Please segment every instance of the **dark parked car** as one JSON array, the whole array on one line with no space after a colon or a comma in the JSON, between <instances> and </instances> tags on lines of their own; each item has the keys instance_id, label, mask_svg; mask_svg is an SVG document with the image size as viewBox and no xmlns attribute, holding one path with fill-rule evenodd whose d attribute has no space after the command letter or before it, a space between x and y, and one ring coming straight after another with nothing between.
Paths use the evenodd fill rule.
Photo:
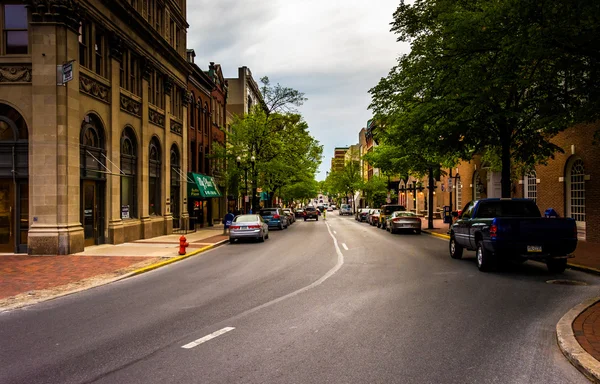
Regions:
<instances>
[{"instance_id":1,"label":"dark parked car","mask_svg":"<svg viewBox=\"0 0 600 384\"><path fill-rule=\"evenodd\" d=\"M300 218L304 217L304 209L300 208L296 208L294 212L296 218Z\"/></svg>"},{"instance_id":2,"label":"dark parked car","mask_svg":"<svg viewBox=\"0 0 600 384\"><path fill-rule=\"evenodd\" d=\"M363 222L367 222L368 212L369 214L370 209L366 208L362 208L357 211L355 218L358 221Z\"/></svg>"},{"instance_id":3,"label":"dark parked car","mask_svg":"<svg viewBox=\"0 0 600 384\"><path fill-rule=\"evenodd\" d=\"M264 208L259 211L259 214L268 225L269 228L273 228L286 229L289 224L287 216L283 213L282 209L278 208Z\"/></svg>"},{"instance_id":4,"label":"dark parked car","mask_svg":"<svg viewBox=\"0 0 600 384\"><path fill-rule=\"evenodd\" d=\"M514 259L521 261L531 259L545 261L549 270L554 273L561 273L565 270L568 256L577 248L577 230L575 220L568 218L542 218L539 210L534 200L524 199L505 199L492 198L469 202L462 211L461 215L451 228L449 248L451 257L457 259L462 257L463 249L476 250L477 266L482 271L493 270L499 260Z\"/></svg>"},{"instance_id":5,"label":"dark parked car","mask_svg":"<svg viewBox=\"0 0 600 384\"><path fill-rule=\"evenodd\" d=\"M317 222L318 220L319 213L318 210L314 207L312 206L308 206L304 208L304 221L307 221L307 219L315 219Z\"/></svg>"}]
</instances>

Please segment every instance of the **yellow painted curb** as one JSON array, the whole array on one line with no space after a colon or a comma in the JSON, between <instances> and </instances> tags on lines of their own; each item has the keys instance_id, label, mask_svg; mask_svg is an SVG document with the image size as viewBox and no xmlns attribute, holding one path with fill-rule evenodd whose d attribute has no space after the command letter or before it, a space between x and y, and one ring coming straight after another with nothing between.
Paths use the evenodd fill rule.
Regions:
<instances>
[{"instance_id":1,"label":"yellow painted curb","mask_svg":"<svg viewBox=\"0 0 600 384\"><path fill-rule=\"evenodd\" d=\"M184 255L168 259L168 260L156 263L137 270L133 271L126 276L129 277L141 274L161 267L170 264L190 257L206 251L223 244L228 241L223 239L223 241L210 245L206 246L194 251L187 253Z\"/></svg>"},{"instance_id":2,"label":"yellow painted curb","mask_svg":"<svg viewBox=\"0 0 600 384\"><path fill-rule=\"evenodd\" d=\"M436 237L449 240L450 238L450 236L444 234L440 234L435 232L431 232L426 230L422 230L422 232L423 232Z\"/></svg>"},{"instance_id":3,"label":"yellow painted curb","mask_svg":"<svg viewBox=\"0 0 600 384\"><path fill-rule=\"evenodd\" d=\"M592 272L590 273L600 274L600 269L598 269L581 265L573 263L567 263L567 267L568 266L574 269L580 270L586 272Z\"/></svg>"}]
</instances>

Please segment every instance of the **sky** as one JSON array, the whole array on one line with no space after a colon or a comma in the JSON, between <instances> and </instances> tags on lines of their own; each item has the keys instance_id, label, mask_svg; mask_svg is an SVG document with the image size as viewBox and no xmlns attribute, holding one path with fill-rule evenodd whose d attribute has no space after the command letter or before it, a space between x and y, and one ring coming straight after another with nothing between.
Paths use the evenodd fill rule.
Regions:
<instances>
[{"instance_id":1,"label":"sky","mask_svg":"<svg viewBox=\"0 0 600 384\"><path fill-rule=\"evenodd\" d=\"M190 25L187 37L187 48L196 50L195 63L206 71L210 61L221 64L225 77L237 77L238 67L248 66L257 82L264 76L268 76L272 84L278 83L305 93L307 100L299 110L307 122L311 133L323 146L323 159L316 178L322 181L329 170L335 147L346 146L358 143L358 133L372 116L368 109L371 99L368 92L394 66L399 55L408 52L408 45L396 42L396 36L390 32L390 24L400 0L218 0L187 0L187 20Z\"/></svg>"}]
</instances>

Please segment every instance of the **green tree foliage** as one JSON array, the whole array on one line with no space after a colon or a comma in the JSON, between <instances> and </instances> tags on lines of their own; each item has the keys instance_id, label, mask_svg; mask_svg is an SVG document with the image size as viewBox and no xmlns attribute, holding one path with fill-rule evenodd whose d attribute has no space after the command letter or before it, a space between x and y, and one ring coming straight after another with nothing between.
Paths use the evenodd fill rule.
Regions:
<instances>
[{"instance_id":1,"label":"green tree foliage","mask_svg":"<svg viewBox=\"0 0 600 384\"><path fill-rule=\"evenodd\" d=\"M379 207L385 203L386 201L388 190L387 191L388 184L382 177L374 176L370 179L364 183L363 190L365 194L368 207Z\"/></svg>"},{"instance_id":2,"label":"green tree foliage","mask_svg":"<svg viewBox=\"0 0 600 384\"><path fill-rule=\"evenodd\" d=\"M358 153L353 153L352 150L349 154L349 158L345 161L343 169L332 171L325 180L325 185L329 194L338 197L346 197L350 196L354 198L356 192L362 189L364 184L361 169L359 157ZM355 210L355 204L353 204Z\"/></svg>"},{"instance_id":3,"label":"green tree foliage","mask_svg":"<svg viewBox=\"0 0 600 384\"><path fill-rule=\"evenodd\" d=\"M235 117L231 125L227 148L221 156L228 157L230 166L230 187L235 186L234 177L244 177L241 168L248 168L252 199L252 207L258 207L257 189L260 188L269 195L269 203L275 193L285 194L289 196L302 195L300 186L292 187L297 184L307 183L306 189L313 189L314 177L322 157L322 146L310 135L307 124L299 113L292 113L294 106L300 106L306 100L303 93L280 85L272 86L268 78L264 76L262 83L263 102L253 108L249 114ZM240 167L235 170L237 161L238 155L241 159Z\"/></svg>"},{"instance_id":4,"label":"green tree foliage","mask_svg":"<svg viewBox=\"0 0 600 384\"><path fill-rule=\"evenodd\" d=\"M591 13L583 15L577 7L569 10L568 25L561 19L567 6L555 0L541 2L516 0L495 1L479 0L415 0L413 4L401 4L395 13L392 28L399 41L411 43L411 52L400 57L396 66L370 92L373 98L371 106L381 127L381 141L390 147L380 149L392 155L394 160L389 160L397 170L420 173L433 164L451 165L460 160L469 160L476 154L499 159L502 172L502 196L510 196L511 170L516 166L520 167L543 162L560 149L549 141L554 135L578 122L597 118L598 109L590 110L589 106L597 102L600 86L597 67L598 47L590 42L598 39L598 6L591 1L570 1L580 5ZM581 32L586 36L585 43L571 45L561 35L561 31L574 38Z\"/></svg>"}]
</instances>

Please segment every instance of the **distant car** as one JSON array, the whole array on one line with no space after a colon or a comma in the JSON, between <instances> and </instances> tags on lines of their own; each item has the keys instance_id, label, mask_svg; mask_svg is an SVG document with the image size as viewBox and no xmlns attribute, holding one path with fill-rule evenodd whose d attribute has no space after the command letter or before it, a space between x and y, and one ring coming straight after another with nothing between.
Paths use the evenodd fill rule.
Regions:
<instances>
[{"instance_id":1,"label":"distant car","mask_svg":"<svg viewBox=\"0 0 600 384\"><path fill-rule=\"evenodd\" d=\"M329 206L328 208L327 206L327 211L332 211L335 209L331 206Z\"/></svg>"},{"instance_id":2,"label":"distant car","mask_svg":"<svg viewBox=\"0 0 600 384\"><path fill-rule=\"evenodd\" d=\"M381 224L379 220L380 218L380 209L373 209L370 213L368 219L368 221L370 225L380 227Z\"/></svg>"},{"instance_id":3,"label":"distant car","mask_svg":"<svg viewBox=\"0 0 600 384\"><path fill-rule=\"evenodd\" d=\"M230 227L229 242L232 243L240 239L255 239L262 242L269 237L268 225L264 221L260 215L254 214L247 214L243 215L239 215L235 217Z\"/></svg>"},{"instance_id":4,"label":"distant car","mask_svg":"<svg viewBox=\"0 0 600 384\"><path fill-rule=\"evenodd\" d=\"M268 224L269 228L275 227L273 228L286 229L289 225L287 216L283 213L281 208L264 208L259 211L259 214L266 223Z\"/></svg>"},{"instance_id":5,"label":"distant car","mask_svg":"<svg viewBox=\"0 0 600 384\"><path fill-rule=\"evenodd\" d=\"M339 215L352 215L352 210L351 205L347 204L342 204L340 207Z\"/></svg>"},{"instance_id":6,"label":"distant car","mask_svg":"<svg viewBox=\"0 0 600 384\"><path fill-rule=\"evenodd\" d=\"M300 218L304 216L304 209L302 208L299 208L295 209L294 213L296 218Z\"/></svg>"},{"instance_id":7,"label":"distant car","mask_svg":"<svg viewBox=\"0 0 600 384\"><path fill-rule=\"evenodd\" d=\"M335 210L337 209L337 206L334 204L332 204L331 207L334 211Z\"/></svg>"},{"instance_id":8,"label":"distant car","mask_svg":"<svg viewBox=\"0 0 600 384\"><path fill-rule=\"evenodd\" d=\"M358 210L355 217L356 220L362 222L367 222L367 216L370 209L366 208L362 208Z\"/></svg>"},{"instance_id":9,"label":"distant car","mask_svg":"<svg viewBox=\"0 0 600 384\"><path fill-rule=\"evenodd\" d=\"M311 206L308 206L304 208L304 221L306 221L309 219L315 219L317 222L318 220L319 213L318 211L315 207Z\"/></svg>"},{"instance_id":10,"label":"distant car","mask_svg":"<svg viewBox=\"0 0 600 384\"><path fill-rule=\"evenodd\" d=\"M295 216L292 210L293 209L287 208L283 208L282 210L284 214L286 214L288 218L289 223L291 224L295 222Z\"/></svg>"},{"instance_id":11,"label":"distant car","mask_svg":"<svg viewBox=\"0 0 600 384\"><path fill-rule=\"evenodd\" d=\"M396 211L387 217L386 230L389 230L392 234L396 233L400 231L413 231L417 234L421 234L421 229L422 225L421 218L416 215L415 213L407 211Z\"/></svg>"}]
</instances>

